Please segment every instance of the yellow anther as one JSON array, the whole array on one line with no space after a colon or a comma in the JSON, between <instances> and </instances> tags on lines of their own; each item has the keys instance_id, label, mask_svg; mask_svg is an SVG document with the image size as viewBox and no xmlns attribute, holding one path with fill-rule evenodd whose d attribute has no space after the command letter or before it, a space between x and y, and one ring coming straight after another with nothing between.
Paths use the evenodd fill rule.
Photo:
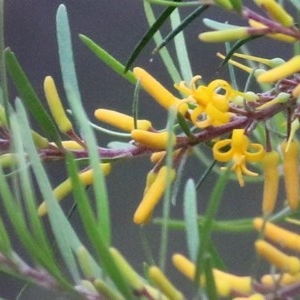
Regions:
<instances>
[{"instance_id":1,"label":"yellow anther","mask_svg":"<svg viewBox=\"0 0 300 300\"><path fill-rule=\"evenodd\" d=\"M269 222L265 223L263 219L259 218L256 218L253 220L253 224L256 230L261 231L263 230L264 237L279 245L284 248L292 250L297 252L300 253L300 235L280 227L276 225Z\"/></svg>"},{"instance_id":2,"label":"yellow anther","mask_svg":"<svg viewBox=\"0 0 300 300\"><path fill-rule=\"evenodd\" d=\"M295 73L300 71L300 55L296 55L285 63L278 66L261 74L257 77L258 82L265 83L271 83L290 76L294 74Z\"/></svg>"},{"instance_id":3,"label":"yellow anther","mask_svg":"<svg viewBox=\"0 0 300 300\"><path fill-rule=\"evenodd\" d=\"M276 248L267 242L263 240L259 240L255 242L255 247L258 254L260 255L270 263L278 268L283 271L291 274L295 274L299 272L300 270L300 261L298 257L292 256L287 255Z\"/></svg>"},{"instance_id":4,"label":"yellow anther","mask_svg":"<svg viewBox=\"0 0 300 300\"><path fill-rule=\"evenodd\" d=\"M281 24L286 27L289 27L293 26L294 22L293 17L285 10L283 6L278 3L274 0L254 0L254 1L258 6L262 7L267 11L271 18L275 20Z\"/></svg>"},{"instance_id":5,"label":"yellow anther","mask_svg":"<svg viewBox=\"0 0 300 300\"><path fill-rule=\"evenodd\" d=\"M44 81L44 89L47 101L52 115L59 129L62 133L66 133L73 129L73 128L72 124L67 116L63 107L55 85L55 83L52 77L51 76L47 76Z\"/></svg>"},{"instance_id":6,"label":"yellow anther","mask_svg":"<svg viewBox=\"0 0 300 300\"><path fill-rule=\"evenodd\" d=\"M68 178L56 187L53 191L54 196L58 202L59 201L60 201L70 193L73 187L72 186L72 182L70 178ZM82 185L87 186L93 184L94 180L94 173L92 169L88 170L78 174L79 179L82 184ZM47 212L47 207L46 202L42 202L38 209L38 215L41 216L45 215ZM100 164L104 176L108 175L112 166L108 163L102 163L104 164Z\"/></svg>"},{"instance_id":7,"label":"yellow anther","mask_svg":"<svg viewBox=\"0 0 300 300\"><path fill-rule=\"evenodd\" d=\"M134 126L134 118L125 114L113 110L103 109L97 109L94 113L95 116L98 120L117 128L127 132L131 132L133 129L148 130L152 127L152 125L150 121L146 120L137 120L136 123L136 129Z\"/></svg>"},{"instance_id":8,"label":"yellow anther","mask_svg":"<svg viewBox=\"0 0 300 300\"><path fill-rule=\"evenodd\" d=\"M153 132L136 129L131 132L131 135L135 142L139 143L140 144L151 148L156 149L162 150L167 148L168 146L170 133L166 131L162 132ZM171 142L172 146L174 146L176 142L176 137L172 132L171 135Z\"/></svg>"},{"instance_id":9,"label":"yellow anther","mask_svg":"<svg viewBox=\"0 0 300 300\"><path fill-rule=\"evenodd\" d=\"M293 210L297 209L299 205L299 179L300 181L299 174L299 145L297 141L293 141L289 143L285 142L281 143L281 147L283 158L283 166L285 186L287 200L289 207Z\"/></svg>"},{"instance_id":10,"label":"yellow anther","mask_svg":"<svg viewBox=\"0 0 300 300\"><path fill-rule=\"evenodd\" d=\"M168 179L171 183L175 179L176 173L174 169L168 170L167 166L163 166L159 171L156 177L148 189L142 200L139 205L134 215L134 222L137 224L143 224L148 222L152 214L154 209L163 195L167 185Z\"/></svg>"},{"instance_id":11,"label":"yellow anther","mask_svg":"<svg viewBox=\"0 0 300 300\"><path fill-rule=\"evenodd\" d=\"M262 208L263 214L267 215L272 213L276 204L277 197L278 193L279 179L279 173L278 169L280 160L279 152L272 151L271 152L267 152L261 162L262 162L264 173L264 188L263 193Z\"/></svg>"},{"instance_id":12,"label":"yellow anther","mask_svg":"<svg viewBox=\"0 0 300 300\"><path fill-rule=\"evenodd\" d=\"M150 278L159 289L160 290L170 299L175 300L183 300L184 298L181 292L177 289L174 286L166 277L160 269L156 266L150 266L148 270L148 274Z\"/></svg>"}]
</instances>

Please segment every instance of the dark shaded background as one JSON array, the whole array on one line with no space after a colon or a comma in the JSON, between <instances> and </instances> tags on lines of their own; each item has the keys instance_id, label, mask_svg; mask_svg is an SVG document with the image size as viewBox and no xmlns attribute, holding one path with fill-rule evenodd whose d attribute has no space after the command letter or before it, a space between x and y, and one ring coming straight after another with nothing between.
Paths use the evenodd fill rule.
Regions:
<instances>
[{"instance_id":1,"label":"dark shaded background","mask_svg":"<svg viewBox=\"0 0 300 300\"><path fill-rule=\"evenodd\" d=\"M5 22L6 30L6 43L16 54L38 94L44 99L42 85L45 75L51 75L56 79L61 95L65 95L62 88L55 33L55 16L58 5L63 3L67 6L73 35L73 40L77 71L83 100L88 113L93 121L93 111L98 107L116 109L130 114L134 87L116 75L90 52L78 39L79 32L85 34L94 40L121 61L125 62L135 45L148 27L143 14L142 1L132 0L81 0L60 1L52 0L28 1L6 0ZM113 227L113 245L120 249L137 270L142 271L142 263L145 259L139 236L139 228L132 223L132 215L141 198L145 177L150 165L148 160L138 158L133 161L125 161L117 164L108 178L108 188L111 204ZM202 75L206 81L219 77L226 78L226 70L218 70L219 61L213 54L218 51L224 51L222 44L210 45L201 43L196 37L204 29L200 19L194 22L186 31L191 60L194 73ZM248 184L242 191L234 181L227 189L220 212L220 218L234 218L254 216L260 213L260 200L261 188ZM251 269L253 235L247 234L231 235L215 235L217 244L230 271L245 275ZM150 62L153 44L148 46L135 64L142 66L172 89L172 85L158 55ZM165 125L166 113L145 94L141 94L141 114L151 119L157 128ZM279 48L276 42L264 42L260 40L251 43L250 47L259 55L269 53L270 57L282 54L287 58L290 53L283 48ZM8 299L15 299L23 286L22 282L0 275L0 295ZM19 299L68 299L31 286L24 290ZM170 253L179 252L186 253L186 242L183 232L170 232ZM199 210L203 211L209 192L215 184L215 177L210 175L199 193ZM190 287L185 279L168 263L168 271L174 281L188 296ZM197 180L205 169L190 159L184 172L184 179L193 176ZM159 227L149 227L144 229L149 238L154 256L158 253ZM54 163L48 167L53 177L53 187L64 179L64 167L59 163ZM222 13L218 8L212 8L205 15L224 21L230 20L233 16ZM178 199L176 207L172 207L172 215L179 217L182 213L182 200ZM84 241L85 237L76 213L71 218ZM99 136L99 144L105 146L109 139L104 136ZM12 85L9 98L13 101L16 94ZM71 206L71 199L63 204L67 207ZM190 11L187 9L181 9L184 15ZM18 254L25 255L21 248ZM159 208L155 213L159 215ZM16 240L16 247L20 246ZM158 7L158 11L163 9Z\"/></svg>"}]
</instances>

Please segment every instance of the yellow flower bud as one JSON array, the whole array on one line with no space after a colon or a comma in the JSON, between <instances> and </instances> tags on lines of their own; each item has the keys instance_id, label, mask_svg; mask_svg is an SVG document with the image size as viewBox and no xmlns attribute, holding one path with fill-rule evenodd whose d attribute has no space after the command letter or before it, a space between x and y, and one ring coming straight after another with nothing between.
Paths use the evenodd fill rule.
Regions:
<instances>
[{"instance_id":1,"label":"yellow flower bud","mask_svg":"<svg viewBox=\"0 0 300 300\"><path fill-rule=\"evenodd\" d=\"M54 82L53 78L51 76L47 76L44 81L44 89L47 101L52 115L59 129L62 133L66 133L73 129L73 128L72 124L67 116L63 107Z\"/></svg>"},{"instance_id":2,"label":"yellow flower bud","mask_svg":"<svg viewBox=\"0 0 300 300\"><path fill-rule=\"evenodd\" d=\"M256 293L248 297L238 297L232 299L234 300L265 300L265 299L264 295L263 295L259 293Z\"/></svg>"},{"instance_id":3,"label":"yellow flower bud","mask_svg":"<svg viewBox=\"0 0 300 300\"><path fill-rule=\"evenodd\" d=\"M266 152L264 157L261 162L262 162L264 173L264 187L263 194L262 209L263 213L267 215L272 213L274 209L276 202L278 193L279 179L279 173L278 169L280 157L278 152L273 151L271 152Z\"/></svg>"},{"instance_id":4,"label":"yellow flower bud","mask_svg":"<svg viewBox=\"0 0 300 300\"><path fill-rule=\"evenodd\" d=\"M285 63L265 72L261 74L257 77L258 82L265 83L270 83L285 78L294 74L295 73L300 71L300 55L296 55Z\"/></svg>"},{"instance_id":5,"label":"yellow flower bud","mask_svg":"<svg viewBox=\"0 0 300 300\"><path fill-rule=\"evenodd\" d=\"M131 135L135 142L151 148L156 149L162 150L167 148L168 147L169 137L169 132L165 131L161 132L153 132L136 129L131 132ZM172 133L171 142L173 147L175 145L176 141L176 136Z\"/></svg>"},{"instance_id":6,"label":"yellow flower bud","mask_svg":"<svg viewBox=\"0 0 300 300\"><path fill-rule=\"evenodd\" d=\"M125 114L117 112L117 111L105 109L96 109L94 113L95 117L100 121L104 122L110 125L127 132L131 132L133 129L148 130L152 127L152 125L150 121L146 120L137 120L137 126L138 127L134 128L134 118Z\"/></svg>"},{"instance_id":7,"label":"yellow flower bud","mask_svg":"<svg viewBox=\"0 0 300 300\"><path fill-rule=\"evenodd\" d=\"M144 289L144 284L141 278L131 266L123 256L117 249L111 247L110 249L109 247L109 251L116 265L120 272L127 281L130 286L136 291L140 291Z\"/></svg>"},{"instance_id":8,"label":"yellow flower bud","mask_svg":"<svg viewBox=\"0 0 300 300\"><path fill-rule=\"evenodd\" d=\"M146 91L148 93L153 97L155 101L163 107L168 110L172 108L176 108L181 114L185 115L188 109L188 105L176 97L165 88L154 78L147 72L141 68L137 67L133 69L134 75L141 85Z\"/></svg>"},{"instance_id":9,"label":"yellow flower bud","mask_svg":"<svg viewBox=\"0 0 300 300\"><path fill-rule=\"evenodd\" d=\"M292 141L287 149L287 142L282 142L281 146L283 158L283 166L285 186L287 200L289 207L293 210L297 209L299 205L299 147L298 142Z\"/></svg>"},{"instance_id":10,"label":"yellow flower bud","mask_svg":"<svg viewBox=\"0 0 300 300\"><path fill-rule=\"evenodd\" d=\"M175 288L173 284L170 282L159 268L155 266L151 266L148 270L148 274L150 278L159 289L160 290L170 299L175 300L183 300L184 298L181 292Z\"/></svg>"},{"instance_id":11,"label":"yellow flower bud","mask_svg":"<svg viewBox=\"0 0 300 300\"><path fill-rule=\"evenodd\" d=\"M279 274L266 274L262 276L260 281L265 285L274 287L277 286L279 285L277 284L283 285L287 285L295 283L300 281L300 273L297 273L292 275L288 273L281 273Z\"/></svg>"},{"instance_id":12,"label":"yellow flower bud","mask_svg":"<svg viewBox=\"0 0 300 300\"><path fill-rule=\"evenodd\" d=\"M35 145L38 149L43 149L48 148L50 143L49 143L48 139L42 136L36 132L32 130L31 132L32 134L32 138Z\"/></svg>"},{"instance_id":13,"label":"yellow flower bud","mask_svg":"<svg viewBox=\"0 0 300 300\"><path fill-rule=\"evenodd\" d=\"M191 280L194 281L195 277L196 268L194 264L189 260L187 258L180 254L174 254L172 258L172 261L175 267L182 273ZM224 281L222 282L215 282L218 294L223 297L228 297L230 294L230 286L228 282ZM203 280L200 280L200 285L202 285L201 281Z\"/></svg>"},{"instance_id":14,"label":"yellow flower bud","mask_svg":"<svg viewBox=\"0 0 300 300\"><path fill-rule=\"evenodd\" d=\"M93 282L93 284L97 291L107 299L112 300L125 300L125 298L116 291L117 290L112 288L103 281L100 279L95 279Z\"/></svg>"},{"instance_id":15,"label":"yellow flower bud","mask_svg":"<svg viewBox=\"0 0 300 300\"><path fill-rule=\"evenodd\" d=\"M68 141L62 141L62 144L63 148L70 150L80 150L84 149L82 145L75 141L71 140L66 140Z\"/></svg>"},{"instance_id":16,"label":"yellow flower bud","mask_svg":"<svg viewBox=\"0 0 300 300\"><path fill-rule=\"evenodd\" d=\"M202 33L198 36L201 41L208 42L221 42L232 41L246 38L249 36L248 29L247 27L239 27L237 28L212 31Z\"/></svg>"},{"instance_id":17,"label":"yellow flower bud","mask_svg":"<svg viewBox=\"0 0 300 300\"><path fill-rule=\"evenodd\" d=\"M300 260L296 257L287 255L276 248L267 242L263 240L259 240L255 242L255 246L257 253L267 260L267 261L281 270L288 273L295 274L299 272L300 270Z\"/></svg>"},{"instance_id":18,"label":"yellow flower bud","mask_svg":"<svg viewBox=\"0 0 300 300\"><path fill-rule=\"evenodd\" d=\"M144 197L140 203L134 215L134 222L137 224L143 224L148 222L156 205L157 205L163 194L167 185L167 180L173 181L175 179L176 173L174 169L168 170L166 166L163 166L159 171L153 183L152 183Z\"/></svg>"},{"instance_id":19,"label":"yellow flower bud","mask_svg":"<svg viewBox=\"0 0 300 300\"><path fill-rule=\"evenodd\" d=\"M271 34L267 34L267 36L273 39L278 40L283 42L292 43L296 42L297 40L297 39L291 36L285 34L279 33L273 33ZM256 28L267 28L267 26L252 19L251 20L250 18L248 22L251 27Z\"/></svg>"},{"instance_id":20,"label":"yellow flower bud","mask_svg":"<svg viewBox=\"0 0 300 300\"><path fill-rule=\"evenodd\" d=\"M92 268L89 254L86 248L82 245L77 249L77 254L78 262L82 271L84 275L87 279L90 279L94 277L93 270Z\"/></svg>"},{"instance_id":21,"label":"yellow flower bud","mask_svg":"<svg viewBox=\"0 0 300 300\"><path fill-rule=\"evenodd\" d=\"M59 185L53 190L54 197L59 201L60 201L70 193L72 189L72 182L70 178L68 178ZM78 175L79 179L83 186L85 186L93 184L94 180L94 173L92 169L83 172ZM102 163L104 164L100 164L104 176L108 175L112 166L108 163ZM46 202L41 203L41 204L38 209L38 215L41 216L45 215L47 212L47 207Z\"/></svg>"},{"instance_id":22,"label":"yellow flower bud","mask_svg":"<svg viewBox=\"0 0 300 300\"><path fill-rule=\"evenodd\" d=\"M294 98L298 98L300 95L300 83L293 89L292 94Z\"/></svg>"},{"instance_id":23,"label":"yellow flower bud","mask_svg":"<svg viewBox=\"0 0 300 300\"><path fill-rule=\"evenodd\" d=\"M267 11L271 18L275 20L284 26L287 27L293 26L294 22L293 18L283 7L283 6L278 3L274 0L254 0L254 1L258 6L262 7Z\"/></svg>"},{"instance_id":24,"label":"yellow flower bud","mask_svg":"<svg viewBox=\"0 0 300 300\"><path fill-rule=\"evenodd\" d=\"M0 155L0 164L1 168L13 167L13 166L17 165L18 161L17 155L13 153L7 153Z\"/></svg>"},{"instance_id":25,"label":"yellow flower bud","mask_svg":"<svg viewBox=\"0 0 300 300\"><path fill-rule=\"evenodd\" d=\"M264 237L279 245L284 248L292 250L297 252L300 253L300 235L280 227L276 225L269 222L265 223L263 219L259 218L255 218L253 221L254 228L259 231L263 230Z\"/></svg>"},{"instance_id":26,"label":"yellow flower bud","mask_svg":"<svg viewBox=\"0 0 300 300\"><path fill-rule=\"evenodd\" d=\"M152 153L150 157L150 161L153 163L158 163L164 156L165 158L166 152L167 151L159 151Z\"/></svg>"}]
</instances>

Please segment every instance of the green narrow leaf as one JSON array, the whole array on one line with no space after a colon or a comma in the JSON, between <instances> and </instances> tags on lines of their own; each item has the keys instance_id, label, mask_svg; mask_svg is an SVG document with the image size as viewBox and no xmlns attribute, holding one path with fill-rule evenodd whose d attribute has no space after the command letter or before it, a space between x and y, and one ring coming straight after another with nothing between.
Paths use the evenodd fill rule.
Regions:
<instances>
[{"instance_id":1,"label":"green narrow leaf","mask_svg":"<svg viewBox=\"0 0 300 300\"><path fill-rule=\"evenodd\" d=\"M205 285L205 289L209 300L218 300L219 298L217 292L216 286L213 273L213 267L210 255L208 253L204 258L203 263L204 261L204 265Z\"/></svg>"},{"instance_id":2,"label":"green narrow leaf","mask_svg":"<svg viewBox=\"0 0 300 300\"><path fill-rule=\"evenodd\" d=\"M10 257L12 252L12 249L10 239L4 224L2 219L0 216L0 250L2 254L8 257Z\"/></svg>"},{"instance_id":3,"label":"green narrow leaf","mask_svg":"<svg viewBox=\"0 0 300 300\"><path fill-rule=\"evenodd\" d=\"M52 188L49 181L48 176L41 162L33 141L25 110L21 102L16 100L16 106L19 122L23 125L19 128L23 137L26 142L24 145L25 149L31 163L33 172L37 181L42 196L47 206L49 218L52 230L56 239L58 248L70 273L76 283L80 280L80 273L72 251L72 245L76 250L80 244L76 234L73 231L68 221L62 211L53 194Z\"/></svg>"},{"instance_id":4,"label":"green narrow leaf","mask_svg":"<svg viewBox=\"0 0 300 300\"><path fill-rule=\"evenodd\" d=\"M79 180L78 173L79 171L77 167L75 159L69 154L67 154L67 159L68 173L72 181L73 189L73 194L75 198L80 216L85 228L85 230L90 240L96 251L101 259L102 264L105 272L110 275L110 277L118 288L127 299L131 299L133 296L130 288L122 276L117 267L112 259L107 246L103 240L101 232L101 227L97 226L94 214L85 190Z\"/></svg>"},{"instance_id":5,"label":"green narrow leaf","mask_svg":"<svg viewBox=\"0 0 300 300\"><path fill-rule=\"evenodd\" d=\"M188 248L189 256L193 262L196 262L197 254L199 247L199 235L197 215L197 204L196 189L194 181L192 179L188 179L185 186L184 191L184 207L183 205L184 211L184 217L186 233L187 243Z\"/></svg>"},{"instance_id":6,"label":"green narrow leaf","mask_svg":"<svg viewBox=\"0 0 300 300\"><path fill-rule=\"evenodd\" d=\"M99 58L114 71L118 74L126 79L130 82L134 84L136 83L136 79L132 71L126 70L125 66L100 46L97 44L92 40L86 36L80 33L79 37L84 44Z\"/></svg>"},{"instance_id":7,"label":"green narrow leaf","mask_svg":"<svg viewBox=\"0 0 300 300\"><path fill-rule=\"evenodd\" d=\"M168 179L163 200L163 220L161 228L160 250L159 255L159 265L162 270L166 269L165 268L167 256L168 236L168 222L170 214L171 200L172 196L172 192L171 188L172 184ZM172 169L173 159L173 151L172 136L173 132L174 124L176 120L176 114L174 110L170 109L168 113L168 120L166 128L169 134L168 143L166 151L166 166L168 171L167 174L167 179L171 178L170 177L170 170Z\"/></svg>"},{"instance_id":8,"label":"green narrow leaf","mask_svg":"<svg viewBox=\"0 0 300 300\"><path fill-rule=\"evenodd\" d=\"M57 33L57 37L61 70L65 90L72 112L83 135L88 148L90 162L94 173L94 191L96 203L96 213L98 220L98 224L101 228L102 239L109 245L111 238L111 231L109 206L105 183L101 168L99 168L100 160L98 153L98 148L95 137L84 108L81 99L80 91L78 85L73 56L71 37L67 12L65 5L60 5L57 11L56 19Z\"/></svg>"},{"instance_id":9,"label":"green narrow leaf","mask_svg":"<svg viewBox=\"0 0 300 300\"><path fill-rule=\"evenodd\" d=\"M245 39L241 40L239 40L235 43L227 54L225 58L220 65L220 67L224 66L237 50L245 44L250 41L261 37L261 35L257 35L255 36L251 36Z\"/></svg>"},{"instance_id":10,"label":"green narrow leaf","mask_svg":"<svg viewBox=\"0 0 300 300\"><path fill-rule=\"evenodd\" d=\"M226 23L219 22L211 19L209 18L203 18L202 21L205 25L211 29L218 30L231 29L235 28L239 28L239 26Z\"/></svg>"},{"instance_id":11,"label":"green narrow leaf","mask_svg":"<svg viewBox=\"0 0 300 300\"><path fill-rule=\"evenodd\" d=\"M174 61L172 57L169 53L165 47L164 49L163 49L159 52L160 56L163 61L168 72L174 83L175 82L179 82L183 79L182 78L178 71L176 65L175 67ZM151 26L156 22L156 18L150 4L146 1L144 1L144 9L145 13L149 26ZM162 37L159 31L158 30L154 36L153 35L156 45L159 45L162 41Z\"/></svg>"},{"instance_id":12,"label":"green narrow leaf","mask_svg":"<svg viewBox=\"0 0 300 300\"><path fill-rule=\"evenodd\" d=\"M61 145L59 133L57 128L52 119L46 111L32 87L27 77L14 54L9 48L5 50L5 54L6 64L9 72L19 92L22 99L28 109L41 128L48 139L54 142L58 145Z\"/></svg>"},{"instance_id":13,"label":"green narrow leaf","mask_svg":"<svg viewBox=\"0 0 300 300\"><path fill-rule=\"evenodd\" d=\"M125 73L130 68L136 59L143 50L145 47L153 37L154 35L166 21L174 10L177 8L175 7L167 7L151 26L149 29L135 47L125 65ZM178 2L182 1L180 0L181 1L176 1Z\"/></svg>"},{"instance_id":14,"label":"green narrow leaf","mask_svg":"<svg viewBox=\"0 0 300 300\"><path fill-rule=\"evenodd\" d=\"M200 6L197 8L184 19L182 21L177 27L172 30L156 48L155 50L158 51L162 48L166 46L169 42L173 40L174 37L184 29L205 11L209 6L210 5L202 5L204 6Z\"/></svg>"},{"instance_id":15,"label":"green narrow leaf","mask_svg":"<svg viewBox=\"0 0 300 300\"><path fill-rule=\"evenodd\" d=\"M227 167L226 171L222 172L219 177L214 188L213 189L210 196L205 213L204 220L200 236L200 245L197 258L197 266L196 271L195 280L198 281L200 274L204 271L202 266L204 266L203 261L208 250L209 243L213 229L214 219L220 205L223 193L228 181L228 176L231 171L231 169Z\"/></svg>"},{"instance_id":16,"label":"green narrow leaf","mask_svg":"<svg viewBox=\"0 0 300 300\"><path fill-rule=\"evenodd\" d=\"M179 62L180 71L184 80L189 83L193 76L193 74L187 49L184 35L183 31L179 32L174 39L176 53L178 62ZM181 20L180 15L178 10L175 10L170 19L171 23L172 29L176 28L181 22Z\"/></svg>"}]
</instances>

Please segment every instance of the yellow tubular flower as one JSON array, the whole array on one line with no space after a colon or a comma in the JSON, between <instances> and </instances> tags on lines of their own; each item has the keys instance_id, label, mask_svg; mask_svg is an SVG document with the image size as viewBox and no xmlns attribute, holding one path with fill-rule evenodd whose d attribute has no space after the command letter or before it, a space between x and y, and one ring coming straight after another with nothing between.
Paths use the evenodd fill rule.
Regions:
<instances>
[{"instance_id":1,"label":"yellow tubular flower","mask_svg":"<svg viewBox=\"0 0 300 300\"><path fill-rule=\"evenodd\" d=\"M297 209L299 205L299 147L298 142L292 141L287 149L287 142L282 142L281 147L283 158L283 166L285 186L287 200L289 207L293 210Z\"/></svg>"},{"instance_id":2,"label":"yellow tubular flower","mask_svg":"<svg viewBox=\"0 0 300 300\"><path fill-rule=\"evenodd\" d=\"M267 215L272 213L274 209L276 202L278 193L279 179L279 173L278 169L280 160L279 152L272 151L271 152L267 152L261 162L262 162L264 173L264 186L263 195L262 208L263 214Z\"/></svg>"},{"instance_id":3,"label":"yellow tubular flower","mask_svg":"<svg viewBox=\"0 0 300 300\"><path fill-rule=\"evenodd\" d=\"M148 189L145 195L139 205L134 215L133 219L136 224L144 224L148 222L151 216L154 209L163 195L164 192L167 185L167 180L173 181L175 179L176 173L174 169L168 170L166 166L163 166L159 171L155 179L151 185Z\"/></svg>"},{"instance_id":4,"label":"yellow tubular flower","mask_svg":"<svg viewBox=\"0 0 300 300\"><path fill-rule=\"evenodd\" d=\"M249 36L248 29L247 27L239 27L237 28L220 30L216 31L210 31L202 33L198 36L201 41L208 42L224 42L237 40L246 38Z\"/></svg>"},{"instance_id":5,"label":"yellow tubular flower","mask_svg":"<svg viewBox=\"0 0 300 300\"><path fill-rule=\"evenodd\" d=\"M289 27L293 26L294 22L293 17L278 3L274 0L254 0L254 1L258 6L262 7L267 11L271 18L275 20L285 27Z\"/></svg>"},{"instance_id":6,"label":"yellow tubular flower","mask_svg":"<svg viewBox=\"0 0 300 300\"><path fill-rule=\"evenodd\" d=\"M274 82L292 75L300 70L300 55L296 55L285 63L265 72L261 74L257 77L258 82L263 83L269 83Z\"/></svg>"},{"instance_id":7,"label":"yellow tubular flower","mask_svg":"<svg viewBox=\"0 0 300 300\"><path fill-rule=\"evenodd\" d=\"M150 266L148 270L148 274L150 278L154 283L169 299L174 300L183 300L184 298L182 293L174 287L174 286L166 277L160 269L156 266Z\"/></svg>"},{"instance_id":8,"label":"yellow tubular flower","mask_svg":"<svg viewBox=\"0 0 300 300\"><path fill-rule=\"evenodd\" d=\"M281 41L289 43L293 43L297 41L297 39L291 36L285 34L279 33L274 33L273 34L269 34L265 35L268 36L270 38ZM256 28L267 28L267 26L261 23L251 19L249 19L248 22L251 27Z\"/></svg>"},{"instance_id":9,"label":"yellow tubular flower","mask_svg":"<svg viewBox=\"0 0 300 300\"><path fill-rule=\"evenodd\" d=\"M265 285L274 287L277 286L279 285L277 284L283 285L287 285L295 283L300 281L300 273L297 273L292 275L288 273L282 273L280 274L266 274L262 276L260 281Z\"/></svg>"},{"instance_id":10,"label":"yellow tubular flower","mask_svg":"<svg viewBox=\"0 0 300 300\"><path fill-rule=\"evenodd\" d=\"M143 290L144 286L144 284L141 278L131 266L123 256L117 249L111 247L110 249L109 247L109 251L114 261L120 272L127 281L129 284L134 290L135 291L139 291Z\"/></svg>"},{"instance_id":11,"label":"yellow tubular flower","mask_svg":"<svg viewBox=\"0 0 300 300\"><path fill-rule=\"evenodd\" d=\"M234 300L265 300L265 299L264 295L257 293L254 294L248 297L238 297L232 299Z\"/></svg>"},{"instance_id":12,"label":"yellow tubular flower","mask_svg":"<svg viewBox=\"0 0 300 300\"><path fill-rule=\"evenodd\" d=\"M99 109L95 110L94 115L98 120L106 123L117 128L127 132L131 132L134 129L149 130L152 126L151 122L147 120L137 120L137 128L134 127L134 118L125 114L117 112L117 111L105 109Z\"/></svg>"},{"instance_id":13,"label":"yellow tubular flower","mask_svg":"<svg viewBox=\"0 0 300 300\"><path fill-rule=\"evenodd\" d=\"M131 131L131 136L135 142L154 149L162 150L167 148L168 147L169 137L169 132L166 131L162 132L153 132L136 129ZM174 146L176 142L176 137L172 132L171 143L172 141L172 146Z\"/></svg>"},{"instance_id":14,"label":"yellow tubular flower","mask_svg":"<svg viewBox=\"0 0 300 300\"><path fill-rule=\"evenodd\" d=\"M172 261L174 266L182 273L191 280L194 281L195 277L196 267L194 263L193 263L184 256L180 254L174 254L172 257ZM222 297L228 297L230 294L230 284L226 281L217 281L215 282L218 294ZM199 285L202 285L202 281L201 279Z\"/></svg>"},{"instance_id":15,"label":"yellow tubular flower","mask_svg":"<svg viewBox=\"0 0 300 300\"><path fill-rule=\"evenodd\" d=\"M250 143L248 137L244 135L244 129L234 129L232 135L232 139L227 139L221 140L214 144L213 149L213 155L216 160L222 162L226 162L233 161L233 165L231 169L236 173L238 181L240 186L244 186L243 174L251 176L257 176L258 174L248 170L246 166L246 162L254 162L261 161L264 156L264 149L262 145L254 143ZM229 150L225 151L221 149L227 146L230 146ZM248 147L252 151L248 151Z\"/></svg>"},{"instance_id":16,"label":"yellow tubular flower","mask_svg":"<svg viewBox=\"0 0 300 300\"><path fill-rule=\"evenodd\" d=\"M213 269L213 273L215 281L216 286L219 296L224 297L228 297L232 291L244 294L248 294L251 290L251 276L238 276L221 271L217 269ZM194 264L181 254L175 254L172 258L173 263L177 269L190 279L194 280L196 268ZM205 279L203 276L200 281L200 285L205 283Z\"/></svg>"},{"instance_id":17,"label":"yellow tubular flower","mask_svg":"<svg viewBox=\"0 0 300 300\"><path fill-rule=\"evenodd\" d=\"M72 124L67 116L63 107L54 82L53 78L51 76L47 76L44 81L44 89L47 101L52 115L59 129L62 133L66 133L73 129L73 128Z\"/></svg>"},{"instance_id":18,"label":"yellow tubular flower","mask_svg":"<svg viewBox=\"0 0 300 300\"><path fill-rule=\"evenodd\" d=\"M263 240L259 240L255 242L255 246L257 253L265 259L270 263L278 268L283 271L291 274L295 274L299 272L300 270L300 260L296 257L287 255L276 248L267 242Z\"/></svg>"},{"instance_id":19,"label":"yellow tubular flower","mask_svg":"<svg viewBox=\"0 0 300 300\"><path fill-rule=\"evenodd\" d=\"M176 97L160 84L158 81L142 68L137 67L132 70L137 80L139 80L141 85L145 90L148 93L153 97L155 101L163 107L168 110L172 108L176 108L181 114L185 115L188 109L188 105Z\"/></svg>"},{"instance_id":20,"label":"yellow tubular flower","mask_svg":"<svg viewBox=\"0 0 300 300\"><path fill-rule=\"evenodd\" d=\"M70 178L68 178L59 185L53 190L54 197L59 201L60 201L70 193L72 189L72 182ZM93 171L94 170L90 169L88 170L83 172L78 175L80 182L85 186L91 185L94 181ZM102 169L103 175L105 176L109 174L111 167L112 166L108 163L103 163L99 165ZM47 212L47 206L45 202L42 202L38 209L38 215L41 216L45 215Z\"/></svg>"},{"instance_id":21,"label":"yellow tubular flower","mask_svg":"<svg viewBox=\"0 0 300 300\"><path fill-rule=\"evenodd\" d=\"M262 231L263 230L264 237L279 245L284 248L292 250L297 252L300 253L300 235L280 227L276 225L269 222L265 223L263 219L261 218L255 218L253 221L254 228L258 231Z\"/></svg>"}]
</instances>

